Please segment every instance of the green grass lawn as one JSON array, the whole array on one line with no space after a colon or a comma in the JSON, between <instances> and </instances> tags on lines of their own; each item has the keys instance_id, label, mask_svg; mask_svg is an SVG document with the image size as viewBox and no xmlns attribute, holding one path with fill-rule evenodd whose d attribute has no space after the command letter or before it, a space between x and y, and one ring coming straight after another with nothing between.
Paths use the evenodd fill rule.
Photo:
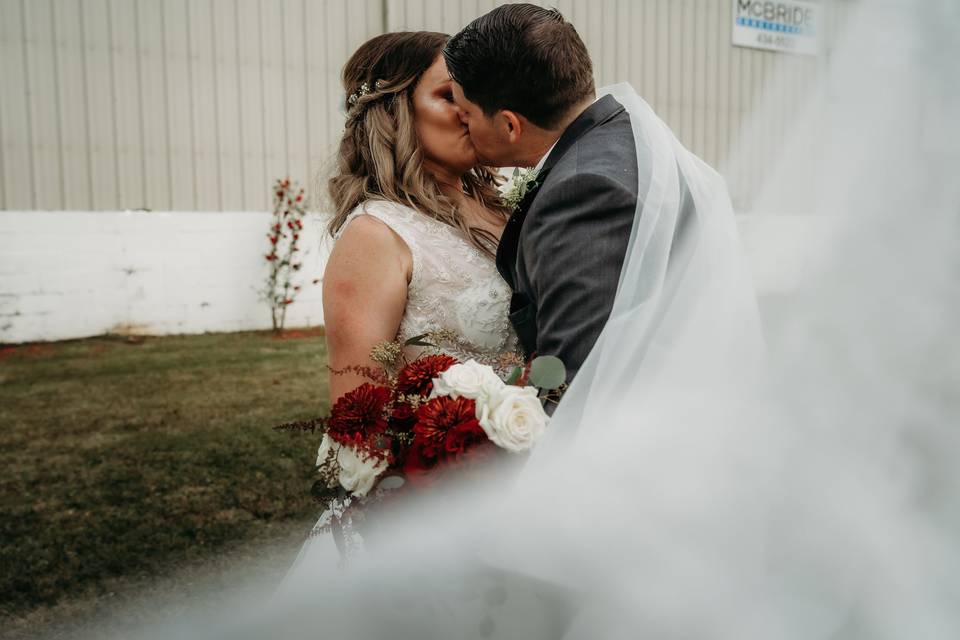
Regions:
<instances>
[{"instance_id":1,"label":"green grass lawn","mask_svg":"<svg viewBox=\"0 0 960 640\"><path fill-rule=\"evenodd\" d=\"M317 513L308 496L315 448L308 438L270 431L274 424L319 415L328 409L324 339L316 330L278 339L267 331L138 339L107 337L47 344L0 348L0 595L2 617L21 617L36 608L82 597L95 597L115 579L146 580L216 556L240 541L268 540Z\"/></svg>"}]
</instances>

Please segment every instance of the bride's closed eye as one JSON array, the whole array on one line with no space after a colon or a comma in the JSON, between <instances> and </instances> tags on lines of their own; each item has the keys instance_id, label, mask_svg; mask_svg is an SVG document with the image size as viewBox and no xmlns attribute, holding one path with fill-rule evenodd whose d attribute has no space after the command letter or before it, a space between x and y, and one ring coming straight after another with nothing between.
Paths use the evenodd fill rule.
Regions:
<instances>
[{"instance_id":1,"label":"bride's closed eye","mask_svg":"<svg viewBox=\"0 0 960 640\"><path fill-rule=\"evenodd\" d=\"M451 83L448 81L444 81L435 86L433 90L435 95L447 102L453 103L454 101Z\"/></svg>"}]
</instances>

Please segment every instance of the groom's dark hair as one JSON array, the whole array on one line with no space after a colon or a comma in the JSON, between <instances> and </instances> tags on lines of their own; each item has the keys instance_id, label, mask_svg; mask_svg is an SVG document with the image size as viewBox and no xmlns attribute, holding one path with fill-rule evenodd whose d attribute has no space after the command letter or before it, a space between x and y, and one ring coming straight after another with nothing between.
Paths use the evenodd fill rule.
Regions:
<instances>
[{"instance_id":1,"label":"groom's dark hair","mask_svg":"<svg viewBox=\"0 0 960 640\"><path fill-rule=\"evenodd\" d=\"M573 26L558 11L529 4L508 4L499 7L476 19L449 40L443 52L449 74L462 88L467 99L477 104L489 118L501 108L517 112L538 126L551 129L560 124L570 109L595 93L592 64L586 47Z\"/></svg>"}]
</instances>

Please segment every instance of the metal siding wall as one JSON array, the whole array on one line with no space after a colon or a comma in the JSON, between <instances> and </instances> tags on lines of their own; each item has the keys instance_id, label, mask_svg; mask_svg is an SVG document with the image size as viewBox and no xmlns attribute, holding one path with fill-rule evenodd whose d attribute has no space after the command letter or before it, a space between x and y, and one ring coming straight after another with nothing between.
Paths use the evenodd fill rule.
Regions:
<instances>
[{"instance_id":1,"label":"metal siding wall","mask_svg":"<svg viewBox=\"0 0 960 640\"><path fill-rule=\"evenodd\" d=\"M347 58L360 43L382 31L427 29L451 33L502 2L479 0L0 0L0 209L90 209L261 210L269 205L269 182L286 174L308 184L330 167L342 120L339 74ZM577 28L592 53L598 86L625 80L633 84L688 147L727 175L736 203L749 207L759 174L773 161L797 109L815 82L824 58L789 56L731 46L731 0L558 0L535 4L556 6ZM826 49L852 3L838 0L824 3ZM756 122L758 112L770 115Z\"/></svg>"},{"instance_id":2,"label":"metal siding wall","mask_svg":"<svg viewBox=\"0 0 960 640\"><path fill-rule=\"evenodd\" d=\"M83 57L75 54L83 49L80 7L76 2L55 2L54 7L54 26L58 64L58 75L57 82L60 87L60 126L62 133L61 155L62 159L65 209L88 209L93 205L90 182L90 164L88 154L88 137Z\"/></svg>"},{"instance_id":3,"label":"metal siding wall","mask_svg":"<svg viewBox=\"0 0 960 640\"><path fill-rule=\"evenodd\" d=\"M35 209L33 181L33 143L31 131L31 122L26 55L27 49L22 27L25 22L22 4L16 0L0 0L0 75L0 153L3 174L0 178L3 196L1 205L5 209Z\"/></svg>"},{"instance_id":4,"label":"metal siding wall","mask_svg":"<svg viewBox=\"0 0 960 640\"><path fill-rule=\"evenodd\" d=\"M384 30L382 0L0 0L0 209L90 209L261 210L269 206L271 181L286 174L307 184L329 161L341 124L339 73L348 56L361 42Z\"/></svg>"},{"instance_id":5,"label":"metal siding wall","mask_svg":"<svg viewBox=\"0 0 960 640\"><path fill-rule=\"evenodd\" d=\"M243 209L255 208L262 203L269 176L265 151L269 128L265 119L265 108L267 98L263 91L265 66L263 51L264 43L260 2L256 0L238 0L235 4L234 30L236 34L236 42L233 56L235 61L237 80L237 92L234 98L238 105L238 128L236 134L239 151L239 182L236 189L241 194L241 205Z\"/></svg>"},{"instance_id":6,"label":"metal siding wall","mask_svg":"<svg viewBox=\"0 0 960 640\"><path fill-rule=\"evenodd\" d=\"M142 128L144 187L144 207L169 210L173 207L170 163L168 150L170 137L169 124L166 66L168 61L162 27L164 23L163 4L150 0L139 0L136 6L136 24L139 53L139 94L142 117Z\"/></svg>"},{"instance_id":7,"label":"metal siding wall","mask_svg":"<svg viewBox=\"0 0 960 640\"><path fill-rule=\"evenodd\" d=\"M240 125L244 97L238 90L240 62L238 53L239 37L238 31L239 13L238 2L229 2L215 12L211 36L213 48L214 91L216 110L216 137L218 141L218 191L219 209L236 211L244 209L243 168L243 133Z\"/></svg>"},{"instance_id":8,"label":"metal siding wall","mask_svg":"<svg viewBox=\"0 0 960 640\"><path fill-rule=\"evenodd\" d=\"M29 125L33 144L33 177L35 207L43 209L61 209L64 204L61 141L62 129L59 116L59 87L56 81L57 75L58 52L53 45L53 33L54 27L52 5L49 0L33 0L21 4L26 20L26 72L29 77L28 100L31 116Z\"/></svg>"}]
</instances>

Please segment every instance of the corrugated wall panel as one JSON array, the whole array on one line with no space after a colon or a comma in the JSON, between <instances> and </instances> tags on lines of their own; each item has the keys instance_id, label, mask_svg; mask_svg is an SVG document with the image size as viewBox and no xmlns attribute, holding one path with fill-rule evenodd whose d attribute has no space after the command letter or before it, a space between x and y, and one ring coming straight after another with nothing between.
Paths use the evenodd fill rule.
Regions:
<instances>
[{"instance_id":1,"label":"corrugated wall panel","mask_svg":"<svg viewBox=\"0 0 960 640\"><path fill-rule=\"evenodd\" d=\"M25 34L30 124L33 149L33 169L34 206L41 209L62 209L64 204L63 161L61 150L62 127L60 121L59 87L56 82L58 52L53 45L53 12L50 0L33 0L22 4L26 26Z\"/></svg>"},{"instance_id":2,"label":"corrugated wall panel","mask_svg":"<svg viewBox=\"0 0 960 640\"><path fill-rule=\"evenodd\" d=\"M221 191L222 171L219 163L221 142L217 125L218 111L212 34L215 19L212 11L211 0L190 0L187 4L191 95L191 115L193 126L197 210L222 210Z\"/></svg>"},{"instance_id":3,"label":"corrugated wall panel","mask_svg":"<svg viewBox=\"0 0 960 640\"><path fill-rule=\"evenodd\" d=\"M244 97L238 91L240 63L238 57L238 2L217 2L210 37L212 41L214 78L214 97L216 116L215 122L218 145L218 199L222 210L239 211L245 208L243 184L243 140L240 129L241 113Z\"/></svg>"},{"instance_id":4,"label":"corrugated wall panel","mask_svg":"<svg viewBox=\"0 0 960 640\"><path fill-rule=\"evenodd\" d=\"M288 124L285 103L286 88L285 83L285 49L283 45L283 27L282 2L261 2L261 29L263 33L263 74L261 90L264 97L264 116L266 133L265 146L265 168L267 173L262 179L262 184L268 183L272 177L280 177L292 174L288 153L289 139L287 134Z\"/></svg>"},{"instance_id":5,"label":"corrugated wall panel","mask_svg":"<svg viewBox=\"0 0 960 640\"><path fill-rule=\"evenodd\" d=\"M164 37L163 3L151 0L146 1L138 0L136 7L137 18L136 22L139 57L139 91L142 110L143 141L144 196L145 206L153 209L168 210L173 207L171 191L171 167L168 161L170 150L166 66L167 61Z\"/></svg>"},{"instance_id":6,"label":"corrugated wall panel","mask_svg":"<svg viewBox=\"0 0 960 640\"><path fill-rule=\"evenodd\" d=\"M82 33L80 27L80 5L76 2L57 0L54 5L54 29L56 41L58 82L60 88L60 127L62 132L61 145L64 192L64 208L71 210L88 209L93 205L90 184L90 163L87 153L88 143L86 123L86 106L83 61L77 52L82 50Z\"/></svg>"},{"instance_id":7,"label":"corrugated wall panel","mask_svg":"<svg viewBox=\"0 0 960 640\"><path fill-rule=\"evenodd\" d=\"M167 137L167 171L170 176L170 196L171 208L175 210L190 210L198 208L196 167L197 163L194 140L195 121L192 107L193 101L192 63L190 58L188 4L177 0L162 2L161 25L165 55L164 87L166 116L165 132Z\"/></svg>"},{"instance_id":8,"label":"corrugated wall panel","mask_svg":"<svg viewBox=\"0 0 960 640\"><path fill-rule=\"evenodd\" d=\"M265 96L259 91L262 84L262 58L261 54L262 38L260 27L259 0L237 0L234 29L237 33L235 55L237 71L237 93L234 99L238 105L238 144L241 149L239 187L244 209L259 209L265 207L264 182L267 177L264 154L266 131L264 117Z\"/></svg>"},{"instance_id":9,"label":"corrugated wall panel","mask_svg":"<svg viewBox=\"0 0 960 640\"><path fill-rule=\"evenodd\" d=\"M714 2L703 2L702 28L705 40L705 49L701 57L703 66L705 99L699 105L704 137L702 152L705 160L714 167L719 163L720 148L718 124L719 120L717 116L722 112L723 107L719 90L719 69L720 59L719 32L711 26L720 20L719 6Z\"/></svg>"},{"instance_id":10,"label":"corrugated wall panel","mask_svg":"<svg viewBox=\"0 0 960 640\"><path fill-rule=\"evenodd\" d=\"M337 2L325 4L319 25L323 30L324 44L322 66L324 72L318 79L317 89L320 100L316 107L321 109L328 136L326 146L318 151L320 161L308 179L314 186L315 202L326 203L326 197L324 176L331 170L334 150L343 132L342 124L344 120L343 91L341 84L342 69L347 60L357 46L367 39L366 35L353 31L348 34L344 28L344 23L355 22L359 17L358 13L351 14L350 5ZM375 32L382 31L379 21Z\"/></svg>"},{"instance_id":11,"label":"corrugated wall panel","mask_svg":"<svg viewBox=\"0 0 960 640\"><path fill-rule=\"evenodd\" d=\"M331 167L342 124L342 93L339 78L344 61L361 42L386 30L436 30L451 33L501 2L489 0L0 0L0 207L10 209L116 209L131 208L203 210L262 209L269 205L269 182L285 175L308 183ZM738 48L731 46L732 0L537 0L539 5L556 5L578 28L593 56L598 86L625 80L633 84L689 148L726 173L736 202L747 206L756 190L756 176L773 161L797 109L815 82L824 60ZM824 2L826 48L848 11L850 0Z\"/></svg>"},{"instance_id":12,"label":"corrugated wall panel","mask_svg":"<svg viewBox=\"0 0 960 640\"><path fill-rule=\"evenodd\" d=\"M108 17L112 46L111 64L112 68L117 139L119 186L119 208L124 209L150 208L146 195L145 162L143 115L141 59L137 21L138 1L110 0L108 4ZM206 151L208 144L199 145L199 150Z\"/></svg>"},{"instance_id":13,"label":"corrugated wall panel","mask_svg":"<svg viewBox=\"0 0 960 640\"><path fill-rule=\"evenodd\" d=\"M0 141L3 174L0 179L3 185L3 207L9 209L35 209L33 181L33 156L34 150L31 131L27 66L26 57L27 49L22 30L25 20L21 0L0 0L0 75L0 130L2 134Z\"/></svg>"},{"instance_id":14,"label":"corrugated wall panel","mask_svg":"<svg viewBox=\"0 0 960 640\"><path fill-rule=\"evenodd\" d=\"M304 56L304 32L303 27L305 16L303 1L282 2L283 36L284 90L281 97L285 107L284 120L286 124L286 138L287 174L302 181L307 177L306 172L309 165L309 126L306 105L306 60ZM346 25L346 15L341 24Z\"/></svg>"}]
</instances>

